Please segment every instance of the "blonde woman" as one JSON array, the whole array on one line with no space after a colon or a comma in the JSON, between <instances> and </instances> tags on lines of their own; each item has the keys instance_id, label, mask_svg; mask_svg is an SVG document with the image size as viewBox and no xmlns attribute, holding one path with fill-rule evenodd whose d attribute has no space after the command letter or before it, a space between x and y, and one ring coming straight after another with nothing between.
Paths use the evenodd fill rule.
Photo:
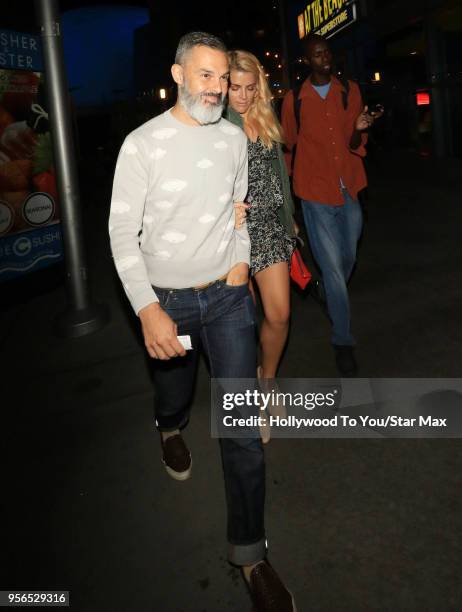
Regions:
<instances>
[{"instance_id":1,"label":"blonde woman","mask_svg":"<svg viewBox=\"0 0 462 612\"><path fill-rule=\"evenodd\" d=\"M251 242L251 274L258 287L262 301L264 316L260 331L261 363L258 369L258 377L264 380L267 387L272 385L288 335L290 308L290 289L289 264L295 245L295 236L298 230L293 218L294 208L290 193L290 187L281 147L283 140L282 129L271 105L271 95L263 69L256 57L248 51L237 50L229 53L230 65L229 102L227 112L227 119L243 128L248 138L249 182L247 198L247 226ZM242 207L236 211L237 223L245 215Z\"/></svg>"}]
</instances>

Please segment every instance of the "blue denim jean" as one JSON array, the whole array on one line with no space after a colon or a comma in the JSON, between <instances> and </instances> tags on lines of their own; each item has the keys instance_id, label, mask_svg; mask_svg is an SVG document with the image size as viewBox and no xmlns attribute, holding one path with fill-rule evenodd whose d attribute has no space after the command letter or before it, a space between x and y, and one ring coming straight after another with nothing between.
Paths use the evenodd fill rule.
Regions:
<instances>
[{"instance_id":1,"label":"blue denim jean","mask_svg":"<svg viewBox=\"0 0 462 612\"><path fill-rule=\"evenodd\" d=\"M347 288L347 284L355 264L357 244L362 230L362 214L359 202L351 197L346 189L342 189L344 200L344 206L333 206L310 201L302 200L302 209L307 233L313 255L321 271L329 315L332 322L332 329L331 342L336 345L354 345L355 341L350 328L350 308Z\"/></svg>"},{"instance_id":2,"label":"blue denim jean","mask_svg":"<svg viewBox=\"0 0 462 612\"><path fill-rule=\"evenodd\" d=\"M200 347L206 352L212 378L239 378L256 379L256 320L255 307L247 285L229 286L223 281L217 281L204 290L184 289L163 289L154 287L161 305L178 326L178 335L190 335L193 350L187 351L187 356L154 363L155 410L156 424L160 431L169 431L184 427L188 421L191 398L195 381ZM229 544L228 555L230 561L237 565L249 565L263 559L266 553L264 522L265 480L265 466L263 449L260 437L239 439L221 437L220 442L228 515L227 535Z\"/></svg>"}]
</instances>

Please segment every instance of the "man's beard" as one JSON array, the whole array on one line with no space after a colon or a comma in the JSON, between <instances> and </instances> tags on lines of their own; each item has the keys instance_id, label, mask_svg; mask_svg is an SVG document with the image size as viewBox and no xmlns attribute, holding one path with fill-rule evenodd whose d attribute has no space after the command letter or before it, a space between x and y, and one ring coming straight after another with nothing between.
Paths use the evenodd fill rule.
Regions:
<instances>
[{"instance_id":1,"label":"man's beard","mask_svg":"<svg viewBox=\"0 0 462 612\"><path fill-rule=\"evenodd\" d=\"M218 122L222 115L224 107L224 97L222 93L217 94L211 91L203 92L196 95L191 94L186 84L178 86L178 98L181 105L188 114L201 125L205 125ZM210 101L207 105L203 103L202 98L209 96L219 96L219 102Z\"/></svg>"}]
</instances>

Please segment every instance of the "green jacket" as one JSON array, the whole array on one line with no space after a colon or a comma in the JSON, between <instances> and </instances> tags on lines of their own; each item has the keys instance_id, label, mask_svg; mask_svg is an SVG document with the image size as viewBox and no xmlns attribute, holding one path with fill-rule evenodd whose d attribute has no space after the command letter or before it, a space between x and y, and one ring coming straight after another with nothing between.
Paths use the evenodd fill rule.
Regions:
<instances>
[{"instance_id":1,"label":"green jacket","mask_svg":"<svg viewBox=\"0 0 462 612\"><path fill-rule=\"evenodd\" d=\"M290 236L295 236L293 215L295 209L291 194L290 183L281 146L279 143L275 143L277 150L277 159L272 161L274 171L279 177L281 181L284 203L278 210L278 215L281 222ZM239 113L235 111L228 105L224 116L227 120L243 129L243 121Z\"/></svg>"}]
</instances>

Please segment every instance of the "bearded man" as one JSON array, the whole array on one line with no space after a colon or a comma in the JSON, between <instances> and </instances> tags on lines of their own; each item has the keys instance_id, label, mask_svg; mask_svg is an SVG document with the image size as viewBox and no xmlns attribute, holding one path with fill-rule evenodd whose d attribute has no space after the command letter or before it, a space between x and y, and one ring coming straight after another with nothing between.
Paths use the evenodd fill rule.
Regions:
<instances>
[{"instance_id":1,"label":"bearded man","mask_svg":"<svg viewBox=\"0 0 462 612\"><path fill-rule=\"evenodd\" d=\"M229 65L225 45L213 35L194 31L180 40L171 74L178 87L178 98L175 106L141 126L127 137L120 151L115 174L109 222L109 229L114 262L127 296L140 320L146 349L156 362L154 372L156 425L160 433L165 469L172 478L182 481L191 477L191 455L180 432L187 424L200 347L205 350L214 379L254 379L256 370L255 309L248 287L249 237L245 224L236 230L234 204L244 200L247 190L247 139L241 130L221 117L228 86ZM266 560L266 545L264 525L265 468L262 444L260 437L220 439L228 513L228 556L231 563L242 567L257 609L261 611L289 612L294 609L292 597ZM185 350L185 335L190 340L191 350Z\"/></svg>"}]
</instances>

